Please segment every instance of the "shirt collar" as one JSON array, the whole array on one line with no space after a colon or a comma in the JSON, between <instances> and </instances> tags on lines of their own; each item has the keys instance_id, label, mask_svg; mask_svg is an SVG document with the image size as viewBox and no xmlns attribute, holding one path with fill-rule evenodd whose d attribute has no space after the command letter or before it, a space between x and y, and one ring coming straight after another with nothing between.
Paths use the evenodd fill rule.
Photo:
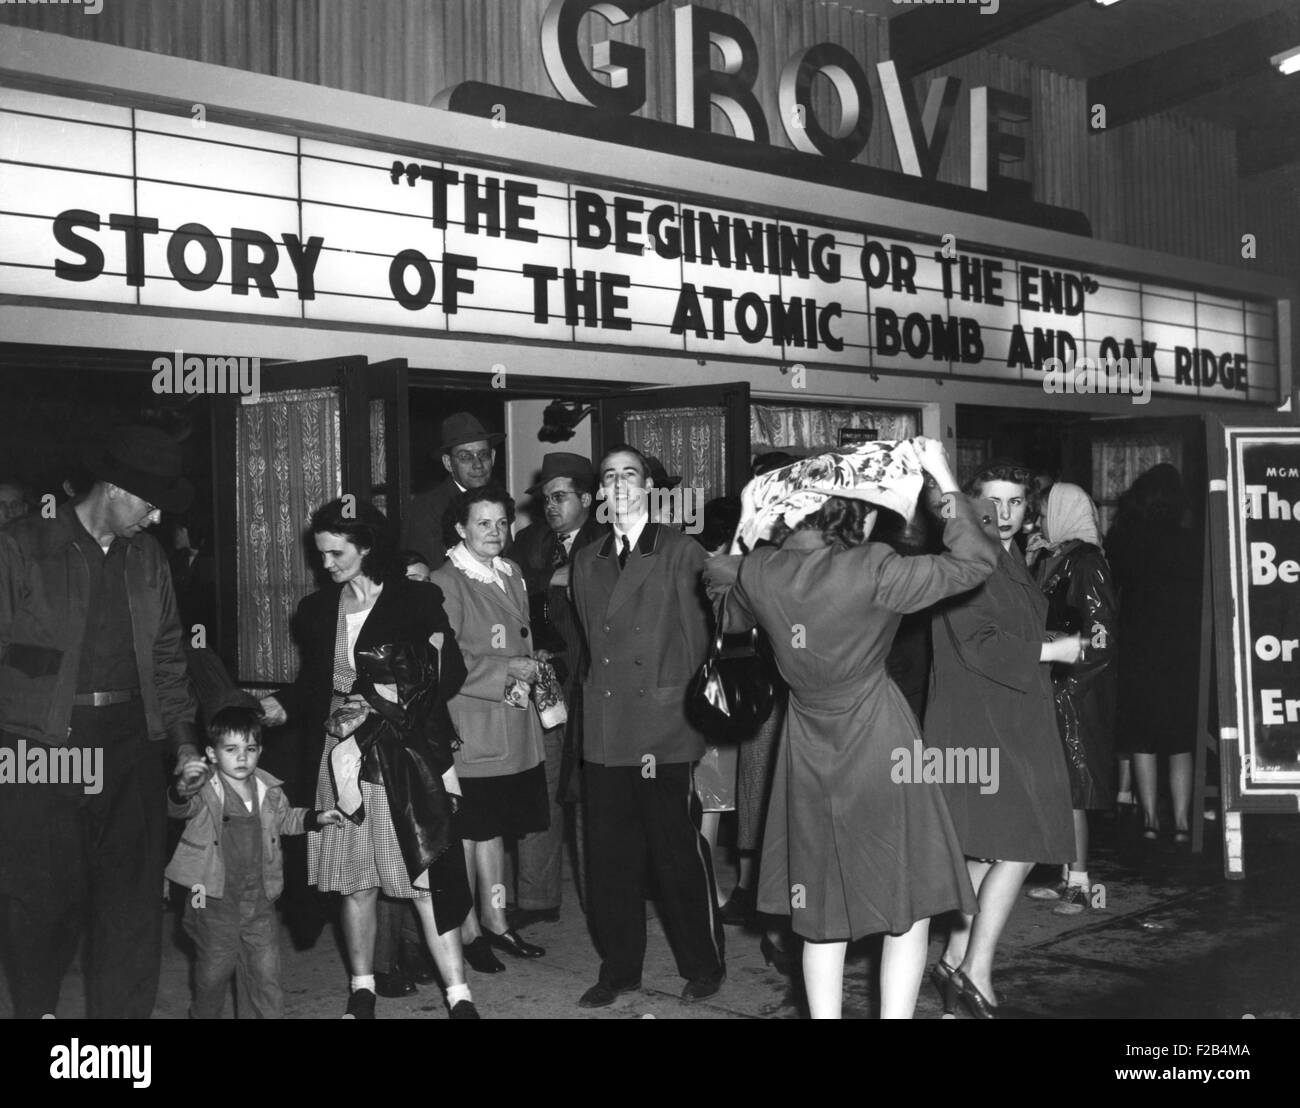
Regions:
<instances>
[{"instance_id":1,"label":"shirt collar","mask_svg":"<svg viewBox=\"0 0 1300 1108\"><path fill-rule=\"evenodd\" d=\"M616 552L622 548L622 536L627 536L629 548L635 548L643 531L649 520L648 514L643 516L626 531L622 530L617 522L614 522L613 527L616 538Z\"/></svg>"}]
</instances>

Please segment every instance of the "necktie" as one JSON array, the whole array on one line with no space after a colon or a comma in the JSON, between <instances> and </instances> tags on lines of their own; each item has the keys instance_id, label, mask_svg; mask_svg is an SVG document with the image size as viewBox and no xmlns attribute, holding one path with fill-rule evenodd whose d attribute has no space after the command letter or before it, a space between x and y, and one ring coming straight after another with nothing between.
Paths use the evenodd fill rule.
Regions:
<instances>
[{"instance_id":1,"label":"necktie","mask_svg":"<svg viewBox=\"0 0 1300 1108\"><path fill-rule=\"evenodd\" d=\"M553 568L559 568L566 564L568 557L568 553L566 541L567 536L561 534L557 539L553 557Z\"/></svg>"},{"instance_id":2,"label":"necktie","mask_svg":"<svg viewBox=\"0 0 1300 1108\"><path fill-rule=\"evenodd\" d=\"M624 568L630 553L630 545L627 535L621 535L621 548L618 557L620 569Z\"/></svg>"}]
</instances>

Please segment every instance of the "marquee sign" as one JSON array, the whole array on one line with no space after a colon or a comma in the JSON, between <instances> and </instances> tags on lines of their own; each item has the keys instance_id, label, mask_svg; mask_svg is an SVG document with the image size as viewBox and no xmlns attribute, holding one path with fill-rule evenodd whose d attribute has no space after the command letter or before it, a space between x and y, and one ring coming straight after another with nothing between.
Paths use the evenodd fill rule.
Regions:
<instances>
[{"instance_id":1,"label":"marquee sign","mask_svg":"<svg viewBox=\"0 0 1300 1108\"><path fill-rule=\"evenodd\" d=\"M1147 359L1152 393L1230 401L1277 402L1279 385L1275 303L1172 286L1137 275L1083 272L1067 260L1033 261L948 240L924 243L908 231L820 225L773 212L755 214L691 196L615 190L373 150L76 99L0 88L0 295L198 313L236 313L309 323L354 323L380 329L643 348L705 358L728 357L942 377L1022 382L1041 388L1049 360Z\"/></svg>"}]
</instances>

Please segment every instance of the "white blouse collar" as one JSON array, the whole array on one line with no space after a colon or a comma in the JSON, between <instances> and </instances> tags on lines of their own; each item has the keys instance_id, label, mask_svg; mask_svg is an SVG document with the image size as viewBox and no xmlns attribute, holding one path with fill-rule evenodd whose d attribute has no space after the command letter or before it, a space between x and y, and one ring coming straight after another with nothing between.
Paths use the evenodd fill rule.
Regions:
<instances>
[{"instance_id":1,"label":"white blouse collar","mask_svg":"<svg viewBox=\"0 0 1300 1108\"><path fill-rule=\"evenodd\" d=\"M513 577L513 571L509 562L498 556L494 557L490 568L485 566L469 552L463 541L449 551L448 559L457 569L471 579L488 584L493 584L504 592L508 590L502 577Z\"/></svg>"}]
</instances>

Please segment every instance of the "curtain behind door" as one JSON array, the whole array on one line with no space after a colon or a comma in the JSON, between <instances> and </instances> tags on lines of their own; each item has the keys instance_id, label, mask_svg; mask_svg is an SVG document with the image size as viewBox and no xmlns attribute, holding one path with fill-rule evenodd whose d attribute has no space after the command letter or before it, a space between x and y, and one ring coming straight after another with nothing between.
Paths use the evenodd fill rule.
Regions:
<instances>
[{"instance_id":1,"label":"curtain behind door","mask_svg":"<svg viewBox=\"0 0 1300 1108\"><path fill-rule=\"evenodd\" d=\"M311 512L342 493L338 388L329 388L263 393L256 402L240 404L236 416L237 575L238 587L237 636L240 675L244 680L284 684L296 676L297 660L289 625L298 602L317 587L306 553L307 531Z\"/></svg>"}]
</instances>

